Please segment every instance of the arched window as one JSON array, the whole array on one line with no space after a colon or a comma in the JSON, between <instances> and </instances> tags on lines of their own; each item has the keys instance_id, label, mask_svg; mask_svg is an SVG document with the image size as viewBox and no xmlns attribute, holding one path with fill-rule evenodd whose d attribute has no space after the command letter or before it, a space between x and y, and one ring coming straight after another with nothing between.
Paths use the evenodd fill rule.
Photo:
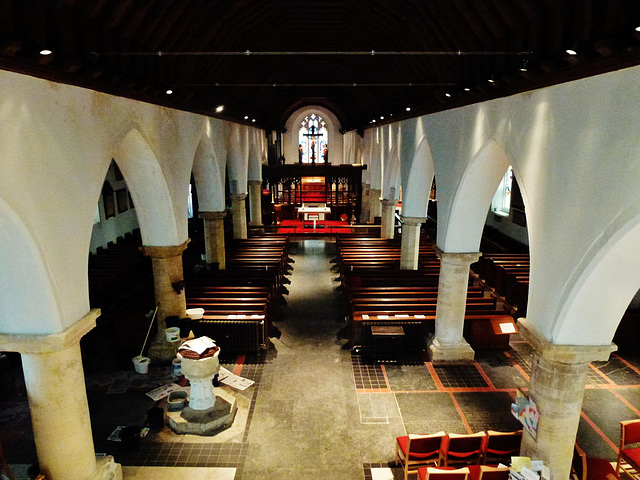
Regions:
<instances>
[{"instance_id":1,"label":"arched window","mask_svg":"<svg viewBox=\"0 0 640 480\"><path fill-rule=\"evenodd\" d=\"M512 166L509 166L493 198L491 206L491 210L498 215L508 216L510 212L513 175Z\"/></svg>"},{"instance_id":2,"label":"arched window","mask_svg":"<svg viewBox=\"0 0 640 480\"><path fill-rule=\"evenodd\" d=\"M301 123L299 133L299 155L298 159L299 163L328 163L328 133L325 125L325 121L319 116L315 114L311 114L304 119Z\"/></svg>"}]
</instances>

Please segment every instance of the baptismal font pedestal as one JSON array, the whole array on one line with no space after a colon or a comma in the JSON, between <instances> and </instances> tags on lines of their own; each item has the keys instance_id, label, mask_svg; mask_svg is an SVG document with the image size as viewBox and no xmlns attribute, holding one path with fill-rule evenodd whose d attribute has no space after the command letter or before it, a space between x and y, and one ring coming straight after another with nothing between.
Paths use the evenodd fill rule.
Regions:
<instances>
[{"instance_id":1,"label":"baptismal font pedestal","mask_svg":"<svg viewBox=\"0 0 640 480\"><path fill-rule=\"evenodd\" d=\"M219 356L220 350L208 337L200 337L195 343L203 342L214 345L200 354L183 347L189 344L194 344L194 341L186 342L179 348L178 355L181 360L182 372L190 383L190 390L188 404L181 412L167 412L170 429L180 434L214 435L224 428L228 428L233 422L237 408L235 401L231 403L220 397L216 397L213 385L213 378L219 371Z\"/></svg>"}]
</instances>

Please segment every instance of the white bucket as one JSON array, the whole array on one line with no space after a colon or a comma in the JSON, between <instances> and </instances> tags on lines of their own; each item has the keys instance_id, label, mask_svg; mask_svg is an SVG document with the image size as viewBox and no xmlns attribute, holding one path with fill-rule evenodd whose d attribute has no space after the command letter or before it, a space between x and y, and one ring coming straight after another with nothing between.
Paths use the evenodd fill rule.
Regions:
<instances>
[{"instance_id":1,"label":"white bucket","mask_svg":"<svg viewBox=\"0 0 640 480\"><path fill-rule=\"evenodd\" d=\"M148 373L149 364L150 362L150 357L138 356L132 359L136 373L144 374Z\"/></svg>"},{"instance_id":2,"label":"white bucket","mask_svg":"<svg viewBox=\"0 0 640 480\"><path fill-rule=\"evenodd\" d=\"M181 375L181 358L176 358L172 360L173 375L177 377Z\"/></svg>"},{"instance_id":3,"label":"white bucket","mask_svg":"<svg viewBox=\"0 0 640 480\"><path fill-rule=\"evenodd\" d=\"M179 327L170 327L165 330L166 340L169 342L175 342L180 340L180 331Z\"/></svg>"},{"instance_id":4,"label":"white bucket","mask_svg":"<svg viewBox=\"0 0 640 480\"><path fill-rule=\"evenodd\" d=\"M186 309L186 315L190 317L192 320L202 319L205 312L206 311L202 308L194 308L190 309Z\"/></svg>"}]
</instances>

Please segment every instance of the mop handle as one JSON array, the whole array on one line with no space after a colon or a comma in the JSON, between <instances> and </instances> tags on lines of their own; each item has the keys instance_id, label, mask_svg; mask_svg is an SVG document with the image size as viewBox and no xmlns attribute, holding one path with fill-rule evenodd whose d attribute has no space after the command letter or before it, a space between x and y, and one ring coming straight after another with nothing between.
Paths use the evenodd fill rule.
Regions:
<instances>
[{"instance_id":1,"label":"mop handle","mask_svg":"<svg viewBox=\"0 0 640 480\"><path fill-rule=\"evenodd\" d=\"M150 325L143 344L141 351L139 356L142 356L149 335L157 312L159 307L159 303L157 303L151 321Z\"/></svg>"}]
</instances>

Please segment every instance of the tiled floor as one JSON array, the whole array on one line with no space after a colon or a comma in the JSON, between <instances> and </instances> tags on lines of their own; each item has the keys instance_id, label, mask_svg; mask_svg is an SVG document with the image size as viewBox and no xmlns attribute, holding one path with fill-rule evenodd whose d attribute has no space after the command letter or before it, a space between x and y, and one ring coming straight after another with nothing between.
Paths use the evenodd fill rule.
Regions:
<instances>
[{"instance_id":1,"label":"tiled floor","mask_svg":"<svg viewBox=\"0 0 640 480\"><path fill-rule=\"evenodd\" d=\"M233 427L210 437L177 435L167 429L151 433L134 446L106 440L117 425L144 425L146 413L155 403L144 394L154 387L172 381L170 367L153 366L147 376L135 374L130 366L87 377L87 389L96 451L111 454L124 466L126 479L170 478L182 468L186 478L265 479L323 478L387 480L400 477L393 466L395 437L407 433L427 433L443 430L456 433L470 433L485 429L512 430L520 426L510 414L510 405L518 388L526 389L531 370L532 354L527 344L514 337L511 350L503 352L477 352L475 365L439 368L416 360L372 365L367 358L349 351L341 334L344 324L344 301L330 270L333 251L322 239L301 241L296 254L287 307L282 307L278 325L283 335L261 356L225 358L224 366L232 372L255 381L253 386L242 392L224 386L216 390L219 395L236 399L239 409ZM594 363L588 375L578 440L588 455L615 460L621 419L640 418L640 356L633 352L613 355L610 361ZM0 388L7 393L0 401L0 436L8 461L14 464L30 464L36 461L27 403L18 358L9 357L0 368Z\"/></svg>"}]
</instances>

